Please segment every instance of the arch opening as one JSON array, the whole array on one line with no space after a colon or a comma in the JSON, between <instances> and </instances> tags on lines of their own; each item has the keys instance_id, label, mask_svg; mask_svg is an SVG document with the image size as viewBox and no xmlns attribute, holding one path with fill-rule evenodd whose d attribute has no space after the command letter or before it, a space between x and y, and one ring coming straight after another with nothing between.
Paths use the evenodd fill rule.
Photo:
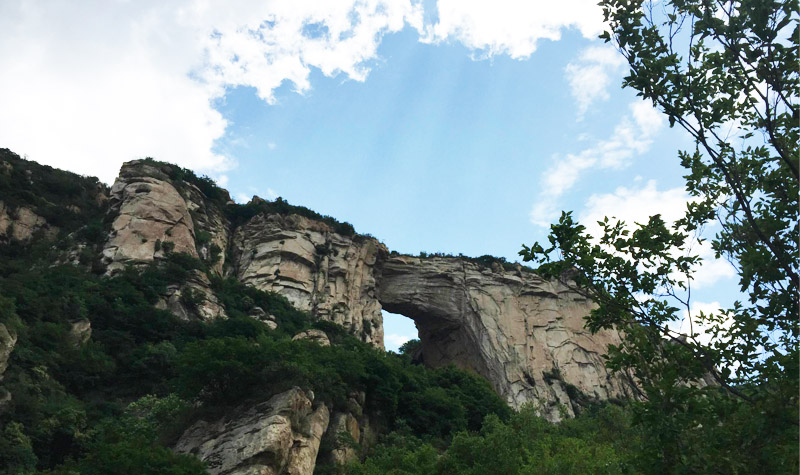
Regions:
<instances>
[{"instance_id":1,"label":"arch opening","mask_svg":"<svg viewBox=\"0 0 800 475\"><path fill-rule=\"evenodd\" d=\"M419 334L415 322L410 318L403 315L382 310L384 335L384 346L386 351L392 351L396 353L400 353L400 348L409 341L419 339Z\"/></svg>"}]
</instances>

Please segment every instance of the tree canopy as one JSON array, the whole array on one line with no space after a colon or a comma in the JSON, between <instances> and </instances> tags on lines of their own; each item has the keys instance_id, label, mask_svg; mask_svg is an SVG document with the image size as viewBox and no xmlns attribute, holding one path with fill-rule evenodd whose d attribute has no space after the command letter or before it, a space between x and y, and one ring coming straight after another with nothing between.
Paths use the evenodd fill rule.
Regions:
<instances>
[{"instance_id":1,"label":"tree canopy","mask_svg":"<svg viewBox=\"0 0 800 475\"><path fill-rule=\"evenodd\" d=\"M542 273L556 277L573 276L575 286L599 304L587 322L592 329L616 326L625 334L623 344L608 351L612 368L632 370L644 390L638 421L648 427L653 455L667 471L797 471L798 409L798 142L800 111L798 104L798 9L796 1L749 1L671 0L664 2L605 0L601 2L609 29L602 37L617 48L627 61L630 70L622 85L633 89L694 138L694 149L678 152L690 199L683 217L671 224L656 214L645 223L625 223L607 218L600 223L601 235L593 236L567 212L551 228L548 245L523 246L522 258L540 263ZM710 242L717 257L728 260L738 272L741 298L723 311L711 315L691 313L692 276L703 262L690 249L704 238L705 227L713 221L720 226ZM682 307L689 315L692 329L688 335L679 335L675 324L682 318Z\"/></svg>"}]
</instances>

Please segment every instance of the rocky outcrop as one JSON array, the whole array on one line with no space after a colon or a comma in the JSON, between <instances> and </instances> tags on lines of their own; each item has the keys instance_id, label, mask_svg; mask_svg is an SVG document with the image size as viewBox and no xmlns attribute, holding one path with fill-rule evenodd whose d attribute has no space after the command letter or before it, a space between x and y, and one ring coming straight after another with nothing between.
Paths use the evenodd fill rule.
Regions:
<instances>
[{"instance_id":1,"label":"rocky outcrop","mask_svg":"<svg viewBox=\"0 0 800 475\"><path fill-rule=\"evenodd\" d=\"M111 188L110 213L115 217L112 223L110 236L103 250L103 255L108 264L109 273L121 268L129 261L146 262L163 256L168 247L175 252L183 252L197 258L194 223L189 212L189 206L169 178L160 168L145 161L132 161L123 165L119 177Z\"/></svg>"},{"instance_id":2,"label":"rocky outcrop","mask_svg":"<svg viewBox=\"0 0 800 475\"><path fill-rule=\"evenodd\" d=\"M180 189L184 198L189 213L192 218L193 225L195 232L195 243L198 256L208 263L211 271L221 275L226 262L226 251L228 247L230 236L230 225L217 203L210 202L200 189L190 183L182 182ZM224 196L228 203L234 203L226 195Z\"/></svg>"},{"instance_id":3,"label":"rocky outcrop","mask_svg":"<svg viewBox=\"0 0 800 475\"><path fill-rule=\"evenodd\" d=\"M205 274L198 270L194 270L189 273L187 281L180 285L172 285L168 286L165 294L161 296L156 305L157 308L169 311L183 320L198 320L208 321L218 318L227 318L223 307L211 289L211 282Z\"/></svg>"},{"instance_id":4,"label":"rocky outcrop","mask_svg":"<svg viewBox=\"0 0 800 475\"><path fill-rule=\"evenodd\" d=\"M344 465L358 457L375 444L377 437L373 432L368 416L363 409L366 397L364 392L354 392L349 395L346 409L334 412L331 416L329 427L324 437L327 441L328 446L332 448L329 454L329 462L335 465Z\"/></svg>"},{"instance_id":5,"label":"rocky outcrop","mask_svg":"<svg viewBox=\"0 0 800 475\"><path fill-rule=\"evenodd\" d=\"M257 288L282 294L297 308L310 312L318 318L338 323L364 341L383 349L383 333L381 307L376 297L376 266L388 253L385 247L373 238L359 235L347 236L334 232L328 224L296 215L257 215L244 225L235 230L233 238L234 259L233 272L238 279Z\"/></svg>"},{"instance_id":6,"label":"rocky outcrop","mask_svg":"<svg viewBox=\"0 0 800 475\"><path fill-rule=\"evenodd\" d=\"M300 340L305 340L313 342L321 346L330 346L331 344L330 340L325 332L315 329L311 329L298 333L291 339L295 341Z\"/></svg>"},{"instance_id":7,"label":"rocky outcrop","mask_svg":"<svg viewBox=\"0 0 800 475\"><path fill-rule=\"evenodd\" d=\"M49 239L57 235L58 229L49 226L46 220L27 207L22 206L14 208L8 206L2 201L0 201L0 238L12 239L18 241L27 241L36 233L40 231L44 232Z\"/></svg>"},{"instance_id":8,"label":"rocky outcrop","mask_svg":"<svg viewBox=\"0 0 800 475\"><path fill-rule=\"evenodd\" d=\"M107 272L112 273L130 262L144 263L164 258L168 252L185 253L193 257L203 257L212 270L221 274L229 235L228 224L218 207L211 205L196 185L181 180L175 181L169 177L170 166L145 160L125 162L111 190L109 215L113 216L110 234L102 252L107 265ZM184 284L170 286L157 305L186 320L196 319L207 320L225 316L224 310L211 290L210 281L204 273L193 270Z\"/></svg>"},{"instance_id":9,"label":"rocky outcrop","mask_svg":"<svg viewBox=\"0 0 800 475\"><path fill-rule=\"evenodd\" d=\"M527 403L539 404L542 415L552 420L558 420L564 415L573 416L583 401L630 397L633 388L627 379L613 375L605 368L603 357L609 344L619 344L620 338L616 331L606 330L593 334L584 328L585 318L594 306L591 302L558 282L544 280L532 272L512 271L486 268L463 259L400 257L391 257L384 265L379 287L379 300L387 311L402 314L414 320L419 331L424 363L434 367L451 364L477 372L487 378L512 407L518 408Z\"/></svg>"},{"instance_id":10,"label":"rocky outcrop","mask_svg":"<svg viewBox=\"0 0 800 475\"><path fill-rule=\"evenodd\" d=\"M103 251L110 273L130 262L145 262L165 257L165 251L182 252L203 259L212 272L233 277L246 284L285 296L294 306L318 318L335 322L363 341L383 349L382 308L414 319L419 330L424 363L433 366L452 364L481 373L514 408L530 402L541 405L541 413L553 421L576 413L586 401L629 397L633 386L624 378L610 374L603 363L608 344L621 342L615 331L588 332L583 323L593 304L558 282L550 282L522 269L508 271L498 264L486 267L465 259L431 257L390 256L386 248L373 237L352 234L327 222L293 214L277 214L255 198L249 210L261 209L260 214L233 213L230 224L224 209L227 193L205 186L203 181L181 181L181 170L147 160L126 163L111 191L109 214L113 217L112 230ZM195 271L184 285L170 287L158 305L183 318L208 320L225 316L205 274ZM275 328L277 322L261 309L253 309L252 316ZM296 336L326 344L326 339L309 334ZM350 422L335 415L336 425L353 426ZM200 187L216 195L212 200Z\"/></svg>"},{"instance_id":11,"label":"rocky outcrop","mask_svg":"<svg viewBox=\"0 0 800 475\"><path fill-rule=\"evenodd\" d=\"M4 373L8 366L8 361L17 341L17 336L14 332L9 330L4 324L0 323L0 382L2 379Z\"/></svg>"},{"instance_id":12,"label":"rocky outcrop","mask_svg":"<svg viewBox=\"0 0 800 475\"><path fill-rule=\"evenodd\" d=\"M321 439L329 424L329 410L323 403L312 409L312 399L297 387L274 396L265 402L248 407L239 408L223 418L213 422L199 421L184 432L174 447L175 451L181 453L191 453L206 462L209 474L274 474L309 475L313 473Z\"/></svg>"},{"instance_id":13,"label":"rocky outcrop","mask_svg":"<svg viewBox=\"0 0 800 475\"><path fill-rule=\"evenodd\" d=\"M85 345L90 340L92 332L91 322L87 319L81 319L70 323L71 326L68 334L69 342L75 347L79 347Z\"/></svg>"}]
</instances>

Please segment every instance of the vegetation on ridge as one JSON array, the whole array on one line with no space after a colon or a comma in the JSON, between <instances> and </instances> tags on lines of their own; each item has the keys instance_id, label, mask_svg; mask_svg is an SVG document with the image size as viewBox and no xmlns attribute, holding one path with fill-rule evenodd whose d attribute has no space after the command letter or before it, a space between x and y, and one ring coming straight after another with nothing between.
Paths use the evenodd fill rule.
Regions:
<instances>
[{"instance_id":1,"label":"vegetation on ridge","mask_svg":"<svg viewBox=\"0 0 800 475\"><path fill-rule=\"evenodd\" d=\"M206 198L217 206L223 211L232 224L237 225L244 224L258 214L274 214L285 215L294 214L314 220L320 221L330 226L333 231L343 235L351 236L355 234L355 230L351 224L346 222L341 222L330 216L320 214L306 207L289 204L285 199L279 197L272 201L256 198L245 204L234 203L226 190L218 186L213 179L207 176L197 176L193 171L170 163L158 161L149 157L142 161L158 169L176 183L183 181L194 185L203 192Z\"/></svg>"}]
</instances>

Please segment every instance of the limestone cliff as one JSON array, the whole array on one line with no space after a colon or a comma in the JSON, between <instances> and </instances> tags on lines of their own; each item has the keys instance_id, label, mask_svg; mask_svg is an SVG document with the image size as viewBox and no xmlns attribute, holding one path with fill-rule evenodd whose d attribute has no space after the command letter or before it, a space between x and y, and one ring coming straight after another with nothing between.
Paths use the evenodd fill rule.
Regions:
<instances>
[{"instance_id":1,"label":"limestone cliff","mask_svg":"<svg viewBox=\"0 0 800 475\"><path fill-rule=\"evenodd\" d=\"M189 205L173 184L166 173L158 166L144 161L133 161L125 164L122 168L119 177L111 188L110 213L114 217L109 238L103 250L103 255L107 259L109 271L121 268L129 261L145 262L164 255L165 243L175 252L183 252L197 258L194 223L189 212Z\"/></svg>"},{"instance_id":2,"label":"limestone cliff","mask_svg":"<svg viewBox=\"0 0 800 475\"><path fill-rule=\"evenodd\" d=\"M263 290L274 291L287 297L297 308L311 312L316 317L338 323L363 340L383 349L383 332L381 307L376 297L376 265L388 255L386 248L373 238L359 235L347 236L334 232L328 224L296 215L285 216L272 214L256 216L235 231L233 238L233 273L239 280Z\"/></svg>"},{"instance_id":3,"label":"limestone cliff","mask_svg":"<svg viewBox=\"0 0 800 475\"><path fill-rule=\"evenodd\" d=\"M109 273L115 272L129 263L143 263L165 258L167 252L185 253L193 257L203 257L213 272L221 273L229 234L227 222L219 209L211 204L196 186L184 180L173 179L170 174L176 167L147 160L125 162L118 178L111 189L108 214L112 219L111 230L102 252ZM185 284L179 287L171 287L158 304L159 308L168 309L183 319L197 318L207 320L225 316L224 311L211 290L208 277L200 272L194 272ZM216 251L212 257L211 246L216 246Z\"/></svg>"},{"instance_id":4,"label":"limestone cliff","mask_svg":"<svg viewBox=\"0 0 800 475\"><path fill-rule=\"evenodd\" d=\"M385 246L373 238L333 226L329 218L315 219L274 207L256 197L246 206L232 204L225 191L212 199L195 183L182 178L175 167L147 160L126 163L111 191L109 214L113 227L102 251L111 273L130 262L146 262L164 258L167 251L182 252L205 261L211 272L232 277L260 289L280 293L296 307L318 318L338 323L355 336L379 348L383 348L382 308L411 317L419 328L424 363L433 366L453 364L484 375L513 408L528 403L538 404L542 414L552 420L574 415L587 401L631 397L634 388L626 378L608 373L603 358L608 345L621 341L615 330L592 334L583 326L593 304L558 282L544 280L528 269L507 270L499 266L489 267L461 258L391 256ZM159 305L184 318L210 319L225 316L204 274L198 272L182 287L169 289ZM352 429L352 422L337 417L336 425Z\"/></svg>"},{"instance_id":5,"label":"limestone cliff","mask_svg":"<svg viewBox=\"0 0 800 475\"><path fill-rule=\"evenodd\" d=\"M633 388L625 378L613 375L605 368L603 357L609 345L621 342L617 331L601 331L593 334L584 328L584 320L594 304L557 282L544 280L532 272L491 269L463 259L398 256L383 263L378 299L388 311L405 315L415 320L422 345L422 357L425 364L436 367L451 364L472 370L486 377L512 407L518 408L527 402L540 405L542 414L552 420L561 419L563 410L572 417L586 398L601 400L631 397Z\"/></svg>"}]
</instances>

